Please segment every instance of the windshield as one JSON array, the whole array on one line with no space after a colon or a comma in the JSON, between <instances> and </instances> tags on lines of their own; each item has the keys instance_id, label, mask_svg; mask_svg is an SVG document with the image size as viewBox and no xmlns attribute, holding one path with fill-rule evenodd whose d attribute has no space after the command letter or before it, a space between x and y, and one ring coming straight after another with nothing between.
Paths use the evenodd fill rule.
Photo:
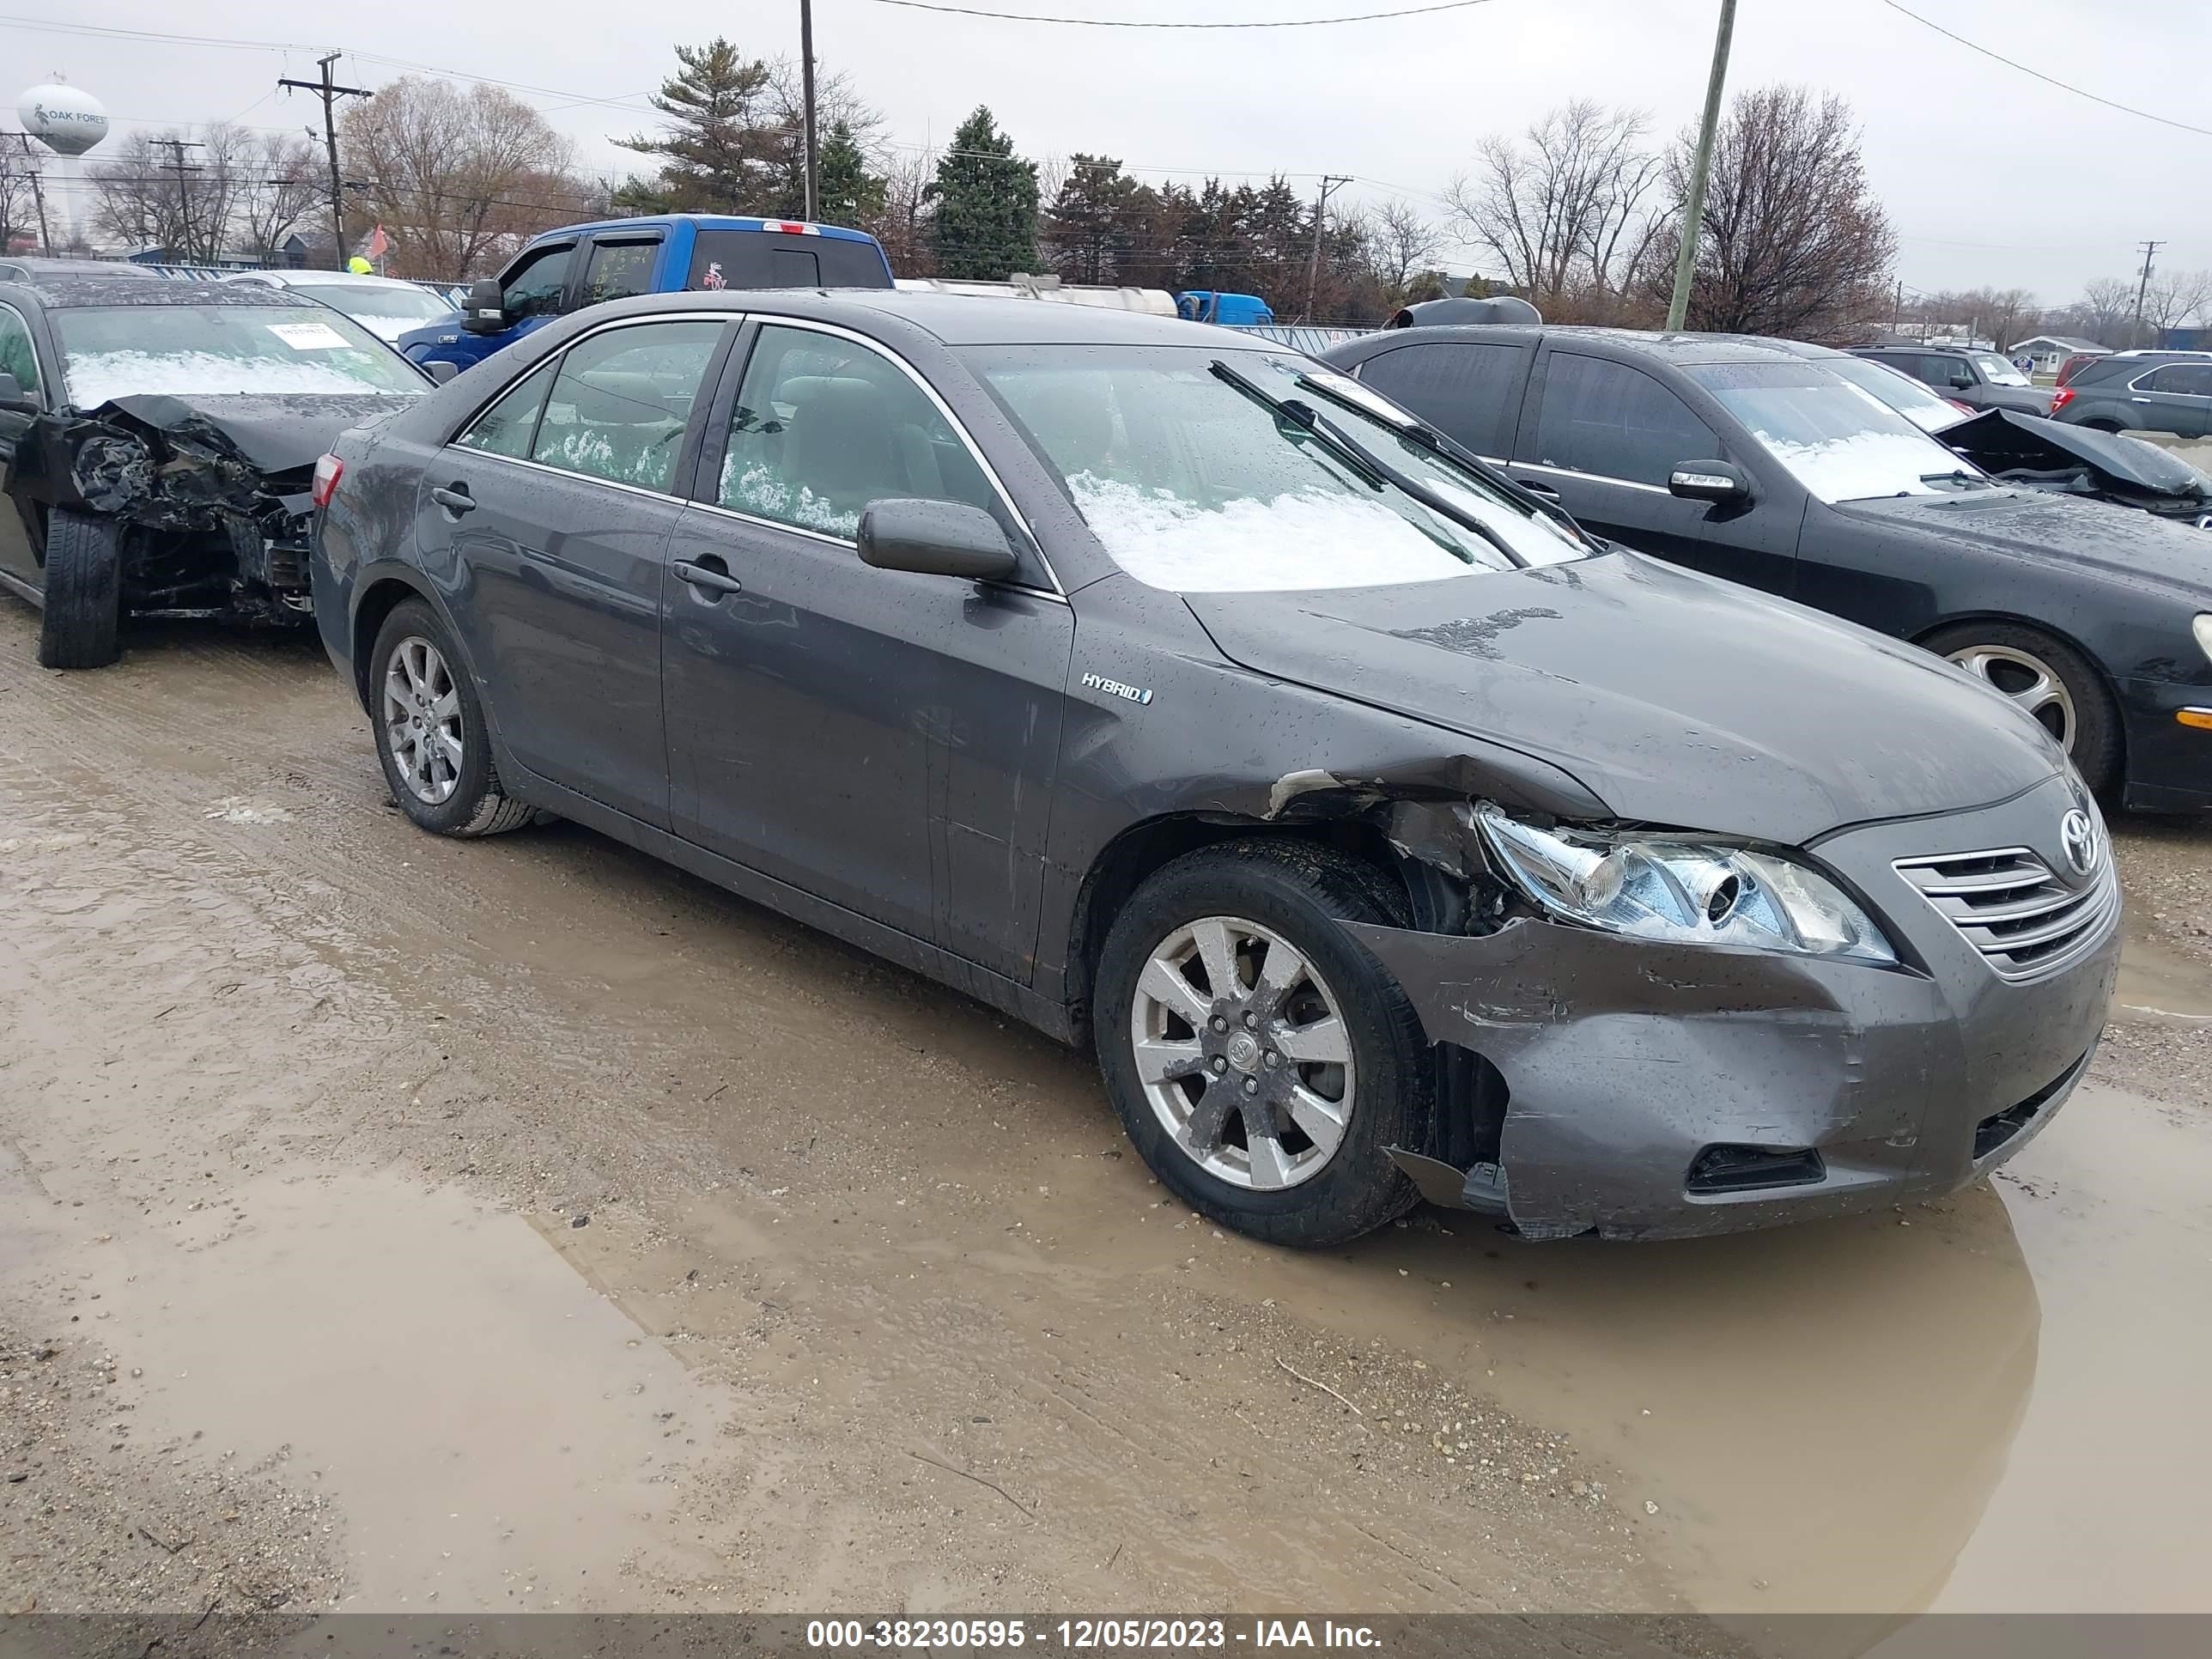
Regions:
<instances>
[{"instance_id":1,"label":"windshield","mask_svg":"<svg viewBox=\"0 0 2212 1659\"><path fill-rule=\"evenodd\" d=\"M2032 383L2028 377L2002 356L1993 352L1972 353L1972 359L1986 379L1993 384L2028 387Z\"/></svg>"},{"instance_id":2,"label":"windshield","mask_svg":"<svg viewBox=\"0 0 2212 1659\"><path fill-rule=\"evenodd\" d=\"M52 313L69 402L92 409L114 398L136 394L422 394L423 378L388 347L346 316L304 306L141 306L62 309Z\"/></svg>"},{"instance_id":3,"label":"windshield","mask_svg":"<svg viewBox=\"0 0 2212 1659\"><path fill-rule=\"evenodd\" d=\"M1808 361L1791 365L1706 365L1686 369L1809 491L1825 502L1911 495L1950 493L1988 484L1987 477L1863 387L1831 374L1824 363Z\"/></svg>"},{"instance_id":4,"label":"windshield","mask_svg":"<svg viewBox=\"0 0 2212 1659\"><path fill-rule=\"evenodd\" d=\"M451 315L455 308L426 290L408 287L389 288L329 284L290 283L289 291L311 297L356 318L425 322Z\"/></svg>"},{"instance_id":5,"label":"windshield","mask_svg":"<svg viewBox=\"0 0 2212 1659\"><path fill-rule=\"evenodd\" d=\"M1925 430L1933 431L1960 422L1969 412L1929 390L1926 386L1875 361L1848 356L1818 359L1819 366L1862 388Z\"/></svg>"},{"instance_id":6,"label":"windshield","mask_svg":"<svg viewBox=\"0 0 2212 1659\"><path fill-rule=\"evenodd\" d=\"M1410 583L1588 556L1595 550L1564 524L1520 504L1479 474L1436 456L1407 434L1414 418L1321 366L1286 354L1218 348L1039 345L970 349L964 358L1011 410L1116 563L1147 585L1183 592L1289 590ZM1487 537L1368 471L1324 433L1276 411L1213 372L1223 362L1267 398L1297 404L1335 433L1485 528Z\"/></svg>"}]
</instances>

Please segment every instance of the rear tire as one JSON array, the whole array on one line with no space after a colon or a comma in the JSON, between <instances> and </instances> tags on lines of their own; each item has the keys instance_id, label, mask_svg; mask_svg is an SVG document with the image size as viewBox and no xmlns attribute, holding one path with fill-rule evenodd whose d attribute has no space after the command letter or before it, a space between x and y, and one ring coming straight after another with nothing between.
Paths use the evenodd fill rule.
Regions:
<instances>
[{"instance_id":1,"label":"rear tire","mask_svg":"<svg viewBox=\"0 0 2212 1659\"><path fill-rule=\"evenodd\" d=\"M125 527L113 520L57 507L49 515L45 540L44 592L37 659L41 666L58 670L88 669L112 665L119 656L121 586Z\"/></svg>"},{"instance_id":2,"label":"rear tire","mask_svg":"<svg viewBox=\"0 0 2212 1659\"><path fill-rule=\"evenodd\" d=\"M370 660L369 711L380 758L394 801L419 827L434 833L458 837L476 837L512 830L534 820L537 809L501 792L481 702L455 640L432 607L417 599L395 605L379 632Z\"/></svg>"},{"instance_id":3,"label":"rear tire","mask_svg":"<svg viewBox=\"0 0 2212 1659\"><path fill-rule=\"evenodd\" d=\"M1305 841L1256 838L1202 849L1171 862L1141 884L1116 916L1100 953L1092 1030L1108 1091L1130 1138L1164 1187L1220 1224L1272 1243L1310 1248L1339 1245L1387 1224L1418 1202L1418 1191L1386 1154L1389 1146L1424 1146L1433 1100L1431 1052L1403 990L1340 924L1407 925L1406 899L1393 880L1370 866ZM1299 974L1280 994L1270 994L1277 974ZM1228 961L1229 984L1206 960ZM1334 1053L1348 1063L1308 1058Z\"/></svg>"},{"instance_id":4,"label":"rear tire","mask_svg":"<svg viewBox=\"0 0 2212 1659\"><path fill-rule=\"evenodd\" d=\"M2062 709L2068 734L2063 740L2073 763L2094 793L2106 794L2118 780L2123 750L2118 711L2099 672L2074 648L2038 629L2017 623L1991 621L1959 623L1939 630L1919 641L1926 648L1966 669L2027 708L2022 692L2046 696L2032 689L2038 672L2049 675L2060 696L2049 697L2032 712L2057 737L2055 726Z\"/></svg>"}]
</instances>

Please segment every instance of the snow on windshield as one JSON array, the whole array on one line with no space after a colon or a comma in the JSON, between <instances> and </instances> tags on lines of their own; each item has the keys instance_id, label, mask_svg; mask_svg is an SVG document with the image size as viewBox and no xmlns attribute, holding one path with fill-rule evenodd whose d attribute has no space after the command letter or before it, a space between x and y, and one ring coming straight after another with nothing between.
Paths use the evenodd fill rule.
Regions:
<instances>
[{"instance_id":1,"label":"snow on windshield","mask_svg":"<svg viewBox=\"0 0 2212 1659\"><path fill-rule=\"evenodd\" d=\"M1947 453L1930 455L1927 444L1901 434L1863 432L1806 443L1762 430L1753 428L1768 448L1811 493L1829 502L1905 494L1939 494L1936 485L1922 477L1925 473L1946 474L1966 465Z\"/></svg>"},{"instance_id":2,"label":"snow on windshield","mask_svg":"<svg viewBox=\"0 0 2212 1659\"><path fill-rule=\"evenodd\" d=\"M1468 574L1469 564L1386 506L1322 489L1295 490L1265 499L1246 496L1208 508L1164 490L1146 491L1130 483L1084 471L1067 479L1076 505L1116 562L1134 577L1153 586L1184 592L1270 591L1344 587L1441 580Z\"/></svg>"},{"instance_id":3,"label":"snow on windshield","mask_svg":"<svg viewBox=\"0 0 2212 1659\"><path fill-rule=\"evenodd\" d=\"M304 358L243 357L212 352L158 353L129 349L69 354L64 374L70 403L88 410L117 397L156 393L177 395L404 393L326 362Z\"/></svg>"},{"instance_id":4,"label":"snow on windshield","mask_svg":"<svg viewBox=\"0 0 2212 1659\"><path fill-rule=\"evenodd\" d=\"M1868 390L1814 366L1724 365L1694 368L1691 372L1807 489L1826 503L1905 495L1951 493L1962 477L1977 481L1984 476Z\"/></svg>"}]
</instances>

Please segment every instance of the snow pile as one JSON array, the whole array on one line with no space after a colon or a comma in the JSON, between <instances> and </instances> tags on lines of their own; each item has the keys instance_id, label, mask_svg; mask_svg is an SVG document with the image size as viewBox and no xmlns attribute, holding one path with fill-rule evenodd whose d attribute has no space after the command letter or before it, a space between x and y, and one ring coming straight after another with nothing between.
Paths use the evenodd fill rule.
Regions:
<instances>
[{"instance_id":1,"label":"snow pile","mask_svg":"<svg viewBox=\"0 0 2212 1659\"><path fill-rule=\"evenodd\" d=\"M406 394L377 380L356 375L327 361L287 357L246 357L201 351L156 354L136 349L69 353L65 378L70 403L89 410L118 397L154 394L184 396L286 394Z\"/></svg>"},{"instance_id":2,"label":"snow pile","mask_svg":"<svg viewBox=\"0 0 2212 1659\"><path fill-rule=\"evenodd\" d=\"M1266 591L1356 586L1441 580L1468 574L1469 565L1386 506L1346 495L1310 490L1283 493L1271 499L1241 498L1212 510L1163 491L1152 493L1085 471L1068 478L1077 504L1091 528L1122 569L1150 586L1180 592Z\"/></svg>"}]
</instances>

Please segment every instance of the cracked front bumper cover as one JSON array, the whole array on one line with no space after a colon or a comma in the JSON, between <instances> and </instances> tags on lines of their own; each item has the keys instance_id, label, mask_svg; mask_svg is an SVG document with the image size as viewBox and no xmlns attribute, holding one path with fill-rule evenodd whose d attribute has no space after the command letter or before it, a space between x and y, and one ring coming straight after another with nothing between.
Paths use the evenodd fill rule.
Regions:
<instances>
[{"instance_id":1,"label":"cracked front bumper cover","mask_svg":"<svg viewBox=\"0 0 2212 1659\"><path fill-rule=\"evenodd\" d=\"M2120 943L2117 903L2092 945L2062 971L2028 983L2007 982L1895 872L1893 861L1933 852L2051 843L2071 794L2056 781L2002 806L1951 818L1875 826L1827 839L1816 854L1865 897L1912 966L1895 970L1778 953L1662 944L1533 919L1475 938L1363 925L1348 929L1403 986L1431 1041L1468 1048L1495 1066L1510 1091L1495 1164L1462 1170L1407 1151L1399 1161L1431 1200L1505 1215L1528 1237L1666 1237L1710 1234L1855 1211L1954 1190L2010 1158L2051 1119L2086 1068L2112 993ZM1723 1191L1692 1191L1688 1175L1700 1152L1715 1146L1819 1154L1820 1178Z\"/></svg>"}]
</instances>

